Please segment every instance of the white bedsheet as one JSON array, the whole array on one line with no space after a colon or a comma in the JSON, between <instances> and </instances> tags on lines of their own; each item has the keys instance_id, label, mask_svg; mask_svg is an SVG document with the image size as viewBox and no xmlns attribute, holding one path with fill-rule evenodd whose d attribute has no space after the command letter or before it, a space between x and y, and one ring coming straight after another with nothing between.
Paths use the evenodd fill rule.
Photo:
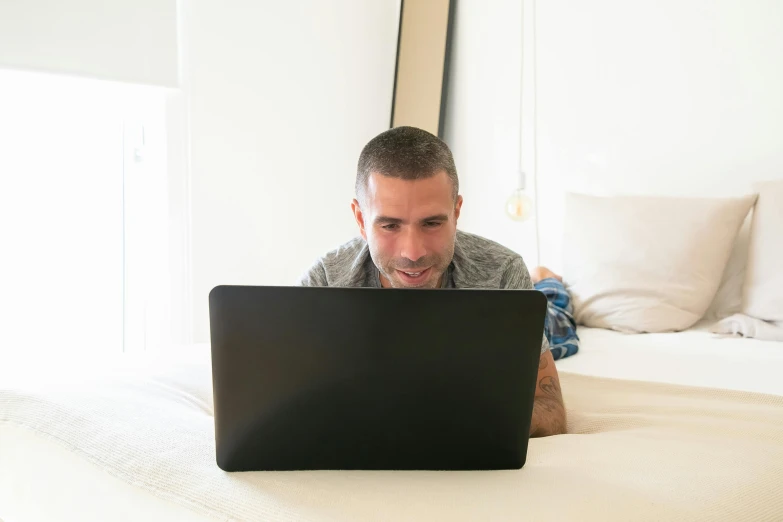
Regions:
<instances>
[{"instance_id":1,"label":"white bedsheet","mask_svg":"<svg viewBox=\"0 0 783 522\"><path fill-rule=\"evenodd\" d=\"M581 341L579 353L556 362L559 370L594 376L647 381L783 395L783 343L717 335L709 332L705 326L700 326L685 332L659 334L624 334L608 330L579 327L578 332Z\"/></svg>"}]
</instances>

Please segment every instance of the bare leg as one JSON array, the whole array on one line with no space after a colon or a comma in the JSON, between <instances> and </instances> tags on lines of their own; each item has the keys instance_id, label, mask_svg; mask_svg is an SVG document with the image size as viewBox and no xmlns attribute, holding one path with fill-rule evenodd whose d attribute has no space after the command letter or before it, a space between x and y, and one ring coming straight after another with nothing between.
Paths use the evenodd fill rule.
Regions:
<instances>
[{"instance_id":1,"label":"bare leg","mask_svg":"<svg viewBox=\"0 0 783 522\"><path fill-rule=\"evenodd\" d=\"M543 266L533 268L530 272L530 274L533 284L537 283L544 279L551 278L557 279L557 280L562 282L562 277Z\"/></svg>"}]
</instances>

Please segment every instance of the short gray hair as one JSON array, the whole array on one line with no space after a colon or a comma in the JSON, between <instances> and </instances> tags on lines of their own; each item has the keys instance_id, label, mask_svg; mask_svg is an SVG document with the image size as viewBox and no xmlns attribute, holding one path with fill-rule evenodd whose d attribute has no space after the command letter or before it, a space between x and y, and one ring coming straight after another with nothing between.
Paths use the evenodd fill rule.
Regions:
<instances>
[{"instance_id":1,"label":"short gray hair","mask_svg":"<svg viewBox=\"0 0 783 522\"><path fill-rule=\"evenodd\" d=\"M444 170L453 184L453 197L455 202L459 193L459 182L455 164L449 147L438 137L422 129L406 126L401 126L385 131L368 142L363 149L359 157L355 187L357 199L361 200L371 172L385 176L409 180L424 179L435 175Z\"/></svg>"}]
</instances>

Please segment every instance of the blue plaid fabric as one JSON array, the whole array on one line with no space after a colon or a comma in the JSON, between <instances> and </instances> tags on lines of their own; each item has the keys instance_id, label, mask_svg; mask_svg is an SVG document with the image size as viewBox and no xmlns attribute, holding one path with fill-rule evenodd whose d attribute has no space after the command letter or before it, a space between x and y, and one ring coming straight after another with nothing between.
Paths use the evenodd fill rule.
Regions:
<instances>
[{"instance_id":1,"label":"blue plaid fabric","mask_svg":"<svg viewBox=\"0 0 783 522\"><path fill-rule=\"evenodd\" d=\"M572 315L573 309L570 296L563 283L553 278L546 278L535 284L535 289L541 291L548 299L548 308L545 323L545 334L550 345L553 358L556 360L576 354L579 346L579 340L576 330L576 322Z\"/></svg>"}]
</instances>

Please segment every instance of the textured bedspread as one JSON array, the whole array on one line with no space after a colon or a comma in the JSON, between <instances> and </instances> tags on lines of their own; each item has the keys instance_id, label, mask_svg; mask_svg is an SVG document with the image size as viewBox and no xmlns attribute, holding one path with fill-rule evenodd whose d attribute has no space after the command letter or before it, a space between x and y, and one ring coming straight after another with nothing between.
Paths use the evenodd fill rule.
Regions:
<instances>
[{"instance_id":1,"label":"textured bedspread","mask_svg":"<svg viewBox=\"0 0 783 522\"><path fill-rule=\"evenodd\" d=\"M517 471L467 472L387 472L337 471L228 474L215 466L209 366L199 364L109 371L99 377L26 380L20 385L0 380L0 430L9 424L20 425L58 440L69 451L77 452L115 476L157 495L221 520L707 520L783 520L783 397L608 379L561 373L561 380L569 416L568 435L531 440L526 467Z\"/></svg>"}]
</instances>

